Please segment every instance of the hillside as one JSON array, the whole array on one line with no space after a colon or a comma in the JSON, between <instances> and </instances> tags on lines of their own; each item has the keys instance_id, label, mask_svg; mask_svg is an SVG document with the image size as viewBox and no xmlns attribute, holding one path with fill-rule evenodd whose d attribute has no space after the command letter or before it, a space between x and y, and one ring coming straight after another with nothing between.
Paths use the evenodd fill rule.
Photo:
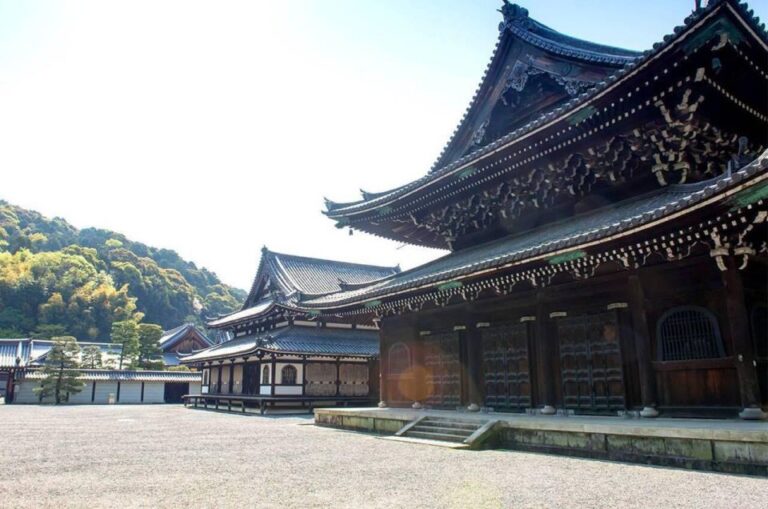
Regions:
<instances>
[{"instance_id":1,"label":"hillside","mask_svg":"<svg viewBox=\"0 0 768 509\"><path fill-rule=\"evenodd\" d=\"M202 323L205 317L231 312L239 307L246 295L244 291L224 285L214 273L183 259L173 250L155 248L127 239L124 235L106 230L91 228L79 230L60 218L49 219L36 212L19 207L0 200L0 337L37 335L43 337L54 332L71 334L83 339L107 339L112 321L127 319L142 314L145 322L160 324L167 329L188 321Z\"/></svg>"}]
</instances>

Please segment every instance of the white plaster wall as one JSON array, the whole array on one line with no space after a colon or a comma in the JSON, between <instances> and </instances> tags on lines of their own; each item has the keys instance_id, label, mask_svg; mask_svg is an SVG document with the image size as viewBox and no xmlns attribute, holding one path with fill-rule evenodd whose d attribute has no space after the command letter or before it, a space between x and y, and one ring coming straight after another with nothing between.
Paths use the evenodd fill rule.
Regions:
<instances>
[{"instance_id":1,"label":"white plaster wall","mask_svg":"<svg viewBox=\"0 0 768 509\"><path fill-rule=\"evenodd\" d=\"M189 385L188 394L192 395L195 394L201 394L202 390L201 389L201 382L190 382Z\"/></svg>"},{"instance_id":2,"label":"white plaster wall","mask_svg":"<svg viewBox=\"0 0 768 509\"><path fill-rule=\"evenodd\" d=\"M38 403L38 398L33 390L35 387L39 387L39 381L26 380L15 386L15 402L20 403ZM48 398L43 402L52 402L53 398Z\"/></svg>"},{"instance_id":3,"label":"white plaster wall","mask_svg":"<svg viewBox=\"0 0 768 509\"><path fill-rule=\"evenodd\" d=\"M111 392L116 398L117 390L117 382L96 381L96 386L95 399L94 403L100 404L104 404L108 403L108 396Z\"/></svg>"},{"instance_id":4,"label":"white plaster wall","mask_svg":"<svg viewBox=\"0 0 768 509\"><path fill-rule=\"evenodd\" d=\"M275 386L275 395L301 395L303 387L299 386Z\"/></svg>"},{"instance_id":5,"label":"white plaster wall","mask_svg":"<svg viewBox=\"0 0 768 509\"><path fill-rule=\"evenodd\" d=\"M141 403L141 382L122 382L120 388L120 395L118 403L124 404Z\"/></svg>"},{"instance_id":6,"label":"white plaster wall","mask_svg":"<svg viewBox=\"0 0 768 509\"><path fill-rule=\"evenodd\" d=\"M145 382L144 395L144 404L155 403L164 403L164 394L165 382Z\"/></svg>"},{"instance_id":7,"label":"white plaster wall","mask_svg":"<svg viewBox=\"0 0 768 509\"><path fill-rule=\"evenodd\" d=\"M93 381L85 382L85 383L80 393L70 395L69 402L71 404L91 404L92 391L93 385Z\"/></svg>"},{"instance_id":8,"label":"white plaster wall","mask_svg":"<svg viewBox=\"0 0 768 509\"><path fill-rule=\"evenodd\" d=\"M271 395L271 386L269 385L261 385L260 388L260 395Z\"/></svg>"}]
</instances>

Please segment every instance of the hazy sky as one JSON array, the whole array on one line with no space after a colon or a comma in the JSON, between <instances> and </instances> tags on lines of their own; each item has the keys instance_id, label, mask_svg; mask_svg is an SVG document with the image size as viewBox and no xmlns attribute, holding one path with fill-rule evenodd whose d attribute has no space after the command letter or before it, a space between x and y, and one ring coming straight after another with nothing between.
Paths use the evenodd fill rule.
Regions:
<instances>
[{"instance_id":1,"label":"hazy sky","mask_svg":"<svg viewBox=\"0 0 768 509\"><path fill-rule=\"evenodd\" d=\"M500 0L407 0L153 1L44 2L0 0L0 198L51 216L62 216L78 227L96 226L115 230L146 244L174 249L184 257L215 271L225 282L248 289L263 245L277 251L362 262L410 267L442 254L358 233L350 236L322 215L323 195L341 202L358 199L360 188L374 192L401 185L426 173L462 115L489 60L498 32ZM567 34L617 46L645 50L672 30L692 9L694 0L636 1L520 0L539 21ZM768 7L762 3L753 5L765 19Z\"/></svg>"}]
</instances>

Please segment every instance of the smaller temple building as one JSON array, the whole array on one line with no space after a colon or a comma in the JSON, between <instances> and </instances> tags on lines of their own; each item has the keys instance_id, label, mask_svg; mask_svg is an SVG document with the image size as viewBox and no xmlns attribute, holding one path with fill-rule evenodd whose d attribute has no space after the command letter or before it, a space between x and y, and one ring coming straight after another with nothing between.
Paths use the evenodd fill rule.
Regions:
<instances>
[{"instance_id":1,"label":"smaller temple building","mask_svg":"<svg viewBox=\"0 0 768 509\"><path fill-rule=\"evenodd\" d=\"M335 320L331 317L318 318L316 314L301 309L301 301L374 283L399 272L399 268L356 264L276 253L264 248L258 270L242 310L209 322L209 328L227 331L233 339L181 358L181 363L199 368L203 371L202 393L213 398L239 396L246 402L252 402L261 406L309 405L345 403L367 404L378 397L378 331L374 323L368 320L348 321Z\"/></svg>"},{"instance_id":2,"label":"smaller temple building","mask_svg":"<svg viewBox=\"0 0 768 509\"><path fill-rule=\"evenodd\" d=\"M192 323L186 323L175 328L165 331L159 342L160 349L162 350L162 358L164 366L175 366L180 364L180 355L187 354L213 346L216 343L212 340Z\"/></svg>"}]
</instances>

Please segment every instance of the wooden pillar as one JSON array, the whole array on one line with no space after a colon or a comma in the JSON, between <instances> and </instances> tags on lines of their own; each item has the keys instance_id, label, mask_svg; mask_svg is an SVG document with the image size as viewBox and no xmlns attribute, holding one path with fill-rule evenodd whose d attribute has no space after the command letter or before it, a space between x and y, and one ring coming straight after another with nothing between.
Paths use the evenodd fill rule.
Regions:
<instances>
[{"instance_id":1,"label":"wooden pillar","mask_svg":"<svg viewBox=\"0 0 768 509\"><path fill-rule=\"evenodd\" d=\"M657 390L654 371L651 362L650 336L645 309L645 298L639 274L635 273L628 277L628 298L632 321L633 337L638 366L638 371L641 399L643 407L640 416L649 418L658 416L657 405Z\"/></svg>"},{"instance_id":2,"label":"wooden pillar","mask_svg":"<svg viewBox=\"0 0 768 509\"><path fill-rule=\"evenodd\" d=\"M234 383L234 359L230 360L229 372L228 393L231 394L233 393Z\"/></svg>"},{"instance_id":3,"label":"wooden pillar","mask_svg":"<svg viewBox=\"0 0 768 509\"><path fill-rule=\"evenodd\" d=\"M379 332L380 355L379 370L379 401L378 406L382 408L387 407L387 382L388 384L387 376L389 367L388 364L388 343L387 345L385 330L382 323L382 328Z\"/></svg>"},{"instance_id":4,"label":"wooden pillar","mask_svg":"<svg viewBox=\"0 0 768 509\"><path fill-rule=\"evenodd\" d=\"M728 334L731 338L739 382L739 387L743 409L739 416L744 419L766 419L766 413L761 410L755 358L752 344L750 338L748 317L741 274L733 257L728 257L726 261L727 270L720 272L725 287L728 329Z\"/></svg>"},{"instance_id":5,"label":"wooden pillar","mask_svg":"<svg viewBox=\"0 0 768 509\"><path fill-rule=\"evenodd\" d=\"M473 411L479 411L483 403L483 396L481 388L482 384L482 353L481 330L477 328L477 323L473 320L469 320L467 327L466 334L467 370L468 410Z\"/></svg>"},{"instance_id":6,"label":"wooden pillar","mask_svg":"<svg viewBox=\"0 0 768 509\"><path fill-rule=\"evenodd\" d=\"M335 362L336 366L336 382L335 380L336 388L336 396L340 396L340 387L341 383L340 376L340 359L341 358L337 357Z\"/></svg>"},{"instance_id":7,"label":"wooden pillar","mask_svg":"<svg viewBox=\"0 0 768 509\"><path fill-rule=\"evenodd\" d=\"M217 369L217 376L216 393L221 393L222 373L222 365L223 361L218 361L219 365Z\"/></svg>"},{"instance_id":8,"label":"wooden pillar","mask_svg":"<svg viewBox=\"0 0 768 509\"><path fill-rule=\"evenodd\" d=\"M368 360L368 379L369 389L368 396L372 398L376 394L380 392L379 384L380 376L379 361L373 357Z\"/></svg>"},{"instance_id":9,"label":"wooden pillar","mask_svg":"<svg viewBox=\"0 0 768 509\"><path fill-rule=\"evenodd\" d=\"M274 354L272 354L271 359L271 370L270 377L271 395L274 396L275 394L276 372L276 359Z\"/></svg>"},{"instance_id":10,"label":"wooden pillar","mask_svg":"<svg viewBox=\"0 0 768 509\"><path fill-rule=\"evenodd\" d=\"M555 339L550 332L548 310L544 302L544 294L541 290L537 294L536 322L536 338L538 366L539 395L542 403L541 414L550 415L556 413L555 404L556 394L554 385L556 378L554 370L553 359L554 351L552 343Z\"/></svg>"}]
</instances>

